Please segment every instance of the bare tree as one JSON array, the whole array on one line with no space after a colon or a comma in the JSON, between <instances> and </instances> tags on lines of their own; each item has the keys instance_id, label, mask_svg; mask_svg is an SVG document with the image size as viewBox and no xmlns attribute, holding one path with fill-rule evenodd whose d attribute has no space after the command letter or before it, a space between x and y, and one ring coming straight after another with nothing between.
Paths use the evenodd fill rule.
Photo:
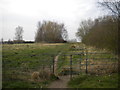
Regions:
<instances>
[{"instance_id":1,"label":"bare tree","mask_svg":"<svg viewBox=\"0 0 120 90\"><path fill-rule=\"evenodd\" d=\"M117 22L118 28L117 29L118 35L117 36L119 37L116 38L118 42L118 53L120 58L120 0L103 0L102 2L98 2L100 5L110 11L111 11L111 13L115 16L116 16L118 21Z\"/></svg>"},{"instance_id":2,"label":"bare tree","mask_svg":"<svg viewBox=\"0 0 120 90\"><path fill-rule=\"evenodd\" d=\"M111 14L113 14L119 17L120 19L120 1L118 0L103 0L102 2L98 2L101 6L107 9L113 13Z\"/></svg>"},{"instance_id":3,"label":"bare tree","mask_svg":"<svg viewBox=\"0 0 120 90\"><path fill-rule=\"evenodd\" d=\"M90 30L94 24L94 23L90 18L89 20L85 20L80 23L79 25L78 32L76 34L77 37L82 40L87 33L89 33Z\"/></svg>"},{"instance_id":4,"label":"bare tree","mask_svg":"<svg viewBox=\"0 0 120 90\"><path fill-rule=\"evenodd\" d=\"M37 42L41 41L42 43L43 39L43 32L41 24L41 22L38 22L37 29L37 31L35 35L36 35L35 38L35 42Z\"/></svg>"},{"instance_id":5,"label":"bare tree","mask_svg":"<svg viewBox=\"0 0 120 90\"><path fill-rule=\"evenodd\" d=\"M42 22L38 22L38 27L35 37L35 42L64 42L62 41L67 40L67 31L64 26L64 24L59 24L56 22L48 21L44 21L41 23Z\"/></svg>"},{"instance_id":6,"label":"bare tree","mask_svg":"<svg viewBox=\"0 0 120 90\"><path fill-rule=\"evenodd\" d=\"M23 39L23 27L20 26L16 27L15 31L16 29L15 35L15 39L18 41L22 41Z\"/></svg>"}]
</instances>

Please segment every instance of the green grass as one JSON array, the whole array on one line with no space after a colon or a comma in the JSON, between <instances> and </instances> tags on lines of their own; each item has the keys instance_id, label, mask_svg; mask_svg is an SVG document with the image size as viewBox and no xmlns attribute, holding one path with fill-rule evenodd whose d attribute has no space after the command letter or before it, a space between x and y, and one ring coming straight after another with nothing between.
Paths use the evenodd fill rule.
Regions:
<instances>
[{"instance_id":1,"label":"green grass","mask_svg":"<svg viewBox=\"0 0 120 90\"><path fill-rule=\"evenodd\" d=\"M9 81L7 82L3 82L3 88L41 88L45 87L43 88L47 87L47 85L51 82L46 81L42 82L34 82L20 81Z\"/></svg>"},{"instance_id":2,"label":"green grass","mask_svg":"<svg viewBox=\"0 0 120 90\"><path fill-rule=\"evenodd\" d=\"M46 67L47 67L51 70L52 70L52 66L50 69L50 67L53 63L53 56L50 55L52 55L56 56L57 55L61 52L62 55L59 56L58 67L58 72L59 74L62 70L62 68L69 68L70 66L70 60L69 56L64 57L63 55L65 54L83 52L74 50L72 51L71 52L70 47L72 44L54 45L35 44L4 44L2 47L2 62L3 68L2 66L3 72L3 88L36 88L47 87L48 84L53 81L55 77L52 77L52 79L47 81L45 80L41 82L35 82L30 80L31 78L31 73L35 71L38 71L43 70L43 66ZM117 79L117 74L115 74L111 76L103 75L105 76L94 76L82 75L76 78L69 82L69 86L72 87L79 88L93 88L93 87L97 88L101 87L105 88L109 86L112 87L117 87L117 83L116 85ZM110 58L115 56L112 54L103 54L101 55L92 55L88 56L90 58ZM79 66L79 64L80 56L78 55L74 56L73 57L73 61L72 63L75 68ZM85 65L85 58L86 56L81 56L82 63L83 61ZM81 44L77 44L81 46L81 47L85 45ZM95 51L99 52L99 50L94 49L96 50ZM98 62L97 60L93 62ZM102 82L99 82L99 78L100 80ZM100 51L101 53L102 51L102 50Z\"/></svg>"},{"instance_id":3,"label":"green grass","mask_svg":"<svg viewBox=\"0 0 120 90\"><path fill-rule=\"evenodd\" d=\"M30 81L32 72L37 71L43 70L43 66L46 67L48 67L50 69L52 69L52 67L50 68L50 66L54 63L52 62L53 58L51 55L51 54L55 56L61 52L65 52L67 50L68 46L67 44L59 45L53 45L35 44L3 44L2 49L2 60L3 82L3 88L31 88L42 87L46 87L46 83L53 81L53 80L54 79L45 81L38 83L40 82L32 82Z\"/></svg>"},{"instance_id":4,"label":"green grass","mask_svg":"<svg viewBox=\"0 0 120 90\"><path fill-rule=\"evenodd\" d=\"M118 74L113 74L111 75L104 75L100 76L90 75L78 75L80 76L73 78L70 82L69 80L68 86L71 88L118 88Z\"/></svg>"}]
</instances>

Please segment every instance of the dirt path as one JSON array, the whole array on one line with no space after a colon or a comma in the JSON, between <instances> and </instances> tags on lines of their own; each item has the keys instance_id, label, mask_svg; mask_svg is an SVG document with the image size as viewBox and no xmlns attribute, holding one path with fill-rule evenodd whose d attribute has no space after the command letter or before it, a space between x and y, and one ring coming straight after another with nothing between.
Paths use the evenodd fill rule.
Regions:
<instances>
[{"instance_id":1,"label":"dirt path","mask_svg":"<svg viewBox=\"0 0 120 90\"><path fill-rule=\"evenodd\" d=\"M49 88L67 88L67 84L70 78L68 77L70 76L61 76L60 75L59 80L57 80L51 83L48 87ZM58 56L59 58L60 52L59 55L58 54L55 58L55 64L54 66L55 70L55 74L57 69Z\"/></svg>"},{"instance_id":2,"label":"dirt path","mask_svg":"<svg viewBox=\"0 0 120 90\"><path fill-rule=\"evenodd\" d=\"M67 88L67 84L70 78L68 77L70 76L63 76L59 77L61 79L54 81L53 84L52 82L48 88Z\"/></svg>"},{"instance_id":3,"label":"dirt path","mask_svg":"<svg viewBox=\"0 0 120 90\"><path fill-rule=\"evenodd\" d=\"M57 67L57 66L59 55L62 53L60 53L55 57L54 62L54 69L56 71L54 71L56 75Z\"/></svg>"}]
</instances>

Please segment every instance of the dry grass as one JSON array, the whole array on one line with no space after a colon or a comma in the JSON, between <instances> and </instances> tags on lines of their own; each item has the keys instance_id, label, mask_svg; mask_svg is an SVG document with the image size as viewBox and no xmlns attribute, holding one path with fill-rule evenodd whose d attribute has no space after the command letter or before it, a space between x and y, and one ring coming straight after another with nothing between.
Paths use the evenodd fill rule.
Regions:
<instances>
[{"instance_id":1,"label":"dry grass","mask_svg":"<svg viewBox=\"0 0 120 90\"><path fill-rule=\"evenodd\" d=\"M108 74L117 73L118 71L118 62L108 62L100 61L96 61L95 63L95 61L90 64L92 65L88 65L87 69L88 67L88 73L90 74L94 74L99 75ZM85 68L85 67L84 66L84 68Z\"/></svg>"},{"instance_id":2,"label":"dry grass","mask_svg":"<svg viewBox=\"0 0 120 90\"><path fill-rule=\"evenodd\" d=\"M41 71L36 71L31 74L31 79L35 81L41 81L49 79L51 74L48 70L39 70Z\"/></svg>"},{"instance_id":3,"label":"dry grass","mask_svg":"<svg viewBox=\"0 0 120 90\"><path fill-rule=\"evenodd\" d=\"M57 80L57 76L56 76L47 69L43 69L45 70L40 70L39 72L37 71L32 73L31 76L31 80L33 81L37 81L41 82L47 80L55 79L56 78Z\"/></svg>"},{"instance_id":4,"label":"dry grass","mask_svg":"<svg viewBox=\"0 0 120 90\"><path fill-rule=\"evenodd\" d=\"M97 60L89 59L88 62L89 63L87 67L89 75L90 74L101 75L108 74L117 73L118 71L118 61L116 60L117 61L113 61L109 60L110 57L116 57L112 54L107 54L108 53L111 53L104 49L99 49L99 50L94 47L88 47L87 50L88 52L101 53L106 53L106 54L106 55L102 54L96 55L90 55L90 58L101 58L101 60ZM86 67L85 65L81 66L82 71L85 71ZM81 62L81 64L86 64L86 61L85 60ZM107 60L102 60L102 58L107 58L109 59Z\"/></svg>"},{"instance_id":5,"label":"dry grass","mask_svg":"<svg viewBox=\"0 0 120 90\"><path fill-rule=\"evenodd\" d=\"M43 46L53 46L60 45L64 45L64 43L39 43L36 45Z\"/></svg>"},{"instance_id":6,"label":"dry grass","mask_svg":"<svg viewBox=\"0 0 120 90\"><path fill-rule=\"evenodd\" d=\"M38 80L40 80L39 74L41 73L38 72L33 72L31 76L31 79L35 81Z\"/></svg>"},{"instance_id":7,"label":"dry grass","mask_svg":"<svg viewBox=\"0 0 120 90\"><path fill-rule=\"evenodd\" d=\"M118 72L118 62L116 61L117 62L109 61L97 61L89 60L89 63L87 67L88 74L95 75L102 75L116 73ZM72 68L72 74L77 73L75 74L79 74L81 71L81 73L85 73L86 71L86 61L85 60L81 62L81 65L78 64L76 68L76 65L73 65ZM71 71L69 67L67 66L63 68L62 68L61 72L58 73L59 76L65 75L69 75Z\"/></svg>"}]
</instances>

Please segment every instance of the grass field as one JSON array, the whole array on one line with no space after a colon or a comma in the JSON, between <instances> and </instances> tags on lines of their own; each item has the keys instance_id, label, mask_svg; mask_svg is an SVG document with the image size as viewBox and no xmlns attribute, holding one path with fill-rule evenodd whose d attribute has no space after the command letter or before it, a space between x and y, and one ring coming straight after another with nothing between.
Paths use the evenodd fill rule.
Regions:
<instances>
[{"instance_id":1,"label":"grass field","mask_svg":"<svg viewBox=\"0 0 120 90\"><path fill-rule=\"evenodd\" d=\"M118 65L117 60L113 59L109 59L111 58L115 58L116 56L106 50L101 50L91 47L86 46L82 44L81 43L71 44L55 43L47 44L49 43L43 44L44 43L41 44L3 44L2 47L2 70L3 78L2 82L3 88L43 88L47 87L50 83L56 79L57 78L53 76L47 79L46 79L39 81L35 81L31 79L31 77L32 73L38 71L38 72L45 71L47 71L42 75L45 76L52 72L52 68L53 62L54 57L61 53L61 56L60 54L57 67L57 72L58 74L62 72L62 73L66 73L70 74L70 55L68 54L74 53L72 54L79 53L84 53L84 55L83 56L77 55L73 55L72 58L72 69L76 70L72 72L78 72L79 75L71 80L70 81L68 84L69 87L74 88L105 88L110 87L112 88L117 87L118 83L117 84L118 80L117 70L116 72ZM88 71L89 75L86 75L85 72L86 66L85 68L86 62L86 57L88 57ZM76 48L79 49L85 49L83 50L76 50L70 47L74 45L76 45ZM104 53L106 52L108 54L94 54L95 53ZM88 53L92 52L93 54L88 54L86 55L86 49L87 51ZM63 69L65 68L69 68L67 70ZM105 58L108 58L108 60L103 59ZM102 71L102 75L101 73Z\"/></svg>"},{"instance_id":2,"label":"grass field","mask_svg":"<svg viewBox=\"0 0 120 90\"><path fill-rule=\"evenodd\" d=\"M41 82L37 82L31 81L31 76L32 72L37 71L43 70L44 67L48 67L48 69L52 69L49 67L51 67L53 58L51 55L56 55L60 52L67 50L68 45L62 44L8 44L4 44L2 47L2 60L3 66L2 64L3 76L3 88L35 88L46 87L47 85L51 80L45 80Z\"/></svg>"}]
</instances>

